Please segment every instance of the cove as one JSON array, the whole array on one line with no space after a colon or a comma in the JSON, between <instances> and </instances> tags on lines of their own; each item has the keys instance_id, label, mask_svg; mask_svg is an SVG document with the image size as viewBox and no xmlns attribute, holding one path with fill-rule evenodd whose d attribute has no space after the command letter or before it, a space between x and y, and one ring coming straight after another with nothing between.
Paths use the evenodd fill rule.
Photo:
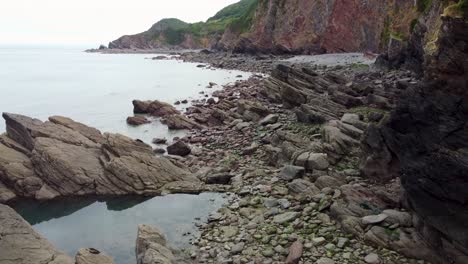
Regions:
<instances>
[{"instance_id":1,"label":"cove","mask_svg":"<svg viewBox=\"0 0 468 264\"><path fill-rule=\"evenodd\" d=\"M17 202L11 206L42 235L51 242L54 246L73 257L80 248L93 247L113 257L116 264L128 264L136 262L135 253L135 245L138 224L147 224L159 228L166 236L171 246L180 249L189 248L191 239L198 234L196 225L206 221L210 213L214 212L227 202L228 196L224 194L214 193L203 193L198 195L176 194L151 198L147 197L124 197L101 200L95 198L65 199L43 202L25 200Z\"/></svg>"}]
</instances>

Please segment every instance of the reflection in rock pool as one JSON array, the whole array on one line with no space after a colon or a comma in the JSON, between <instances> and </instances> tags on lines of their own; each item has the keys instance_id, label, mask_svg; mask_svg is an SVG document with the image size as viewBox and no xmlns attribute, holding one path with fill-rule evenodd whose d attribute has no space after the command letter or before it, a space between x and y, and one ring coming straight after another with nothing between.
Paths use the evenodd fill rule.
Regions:
<instances>
[{"instance_id":1,"label":"reflection in rock pool","mask_svg":"<svg viewBox=\"0 0 468 264\"><path fill-rule=\"evenodd\" d=\"M64 251L73 257L79 248L86 247L96 248L113 257L117 264L124 264L135 263L135 243L138 224L146 224L156 226L164 232L172 246L179 248L185 248L190 246L189 241L191 237L184 235L188 233L197 234L195 222L206 221L209 214L217 210L226 202L227 196L222 194L212 193L205 193L198 195L176 194L153 198L137 197L129 197L103 200L89 199L69 199L47 202L21 201L13 206L33 227L59 249Z\"/></svg>"}]
</instances>

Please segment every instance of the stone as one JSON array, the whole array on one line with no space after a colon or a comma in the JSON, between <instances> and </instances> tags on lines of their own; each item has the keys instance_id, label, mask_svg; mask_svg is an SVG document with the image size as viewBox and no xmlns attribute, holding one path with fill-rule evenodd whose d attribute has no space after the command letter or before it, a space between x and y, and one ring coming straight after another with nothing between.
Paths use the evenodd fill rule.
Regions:
<instances>
[{"instance_id":1,"label":"stone","mask_svg":"<svg viewBox=\"0 0 468 264\"><path fill-rule=\"evenodd\" d=\"M191 153L191 149L187 144L180 140L172 144L167 147L167 150L168 154L173 155L182 156L186 156L190 154Z\"/></svg>"},{"instance_id":2,"label":"stone","mask_svg":"<svg viewBox=\"0 0 468 264\"><path fill-rule=\"evenodd\" d=\"M223 185L229 184L234 175L226 173L218 173L216 174L212 174L208 175L205 179L205 183L208 184L225 184Z\"/></svg>"},{"instance_id":3,"label":"stone","mask_svg":"<svg viewBox=\"0 0 468 264\"><path fill-rule=\"evenodd\" d=\"M378 215L372 215L366 216L361 219L363 224L366 225L368 225L377 224L382 222L389 216L385 214L380 214Z\"/></svg>"},{"instance_id":4,"label":"stone","mask_svg":"<svg viewBox=\"0 0 468 264\"><path fill-rule=\"evenodd\" d=\"M134 112L136 114L149 114L158 117L164 117L170 115L180 114L180 112L173 106L167 103L162 102L157 100L151 101L147 101L133 100Z\"/></svg>"},{"instance_id":5,"label":"stone","mask_svg":"<svg viewBox=\"0 0 468 264\"><path fill-rule=\"evenodd\" d=\"M321 246L325 244L326 244L326 239L323 237L314 237L313 239L312 237L312 242L314 246Z\"/></svg>"},{"instance_id":6,"label":"stone","mask_svg":"<svg viewBox=\"0 0 468 264\"><path fill-rule=\"evenodd\" d=\"M113 258L102 254L99 250L92 248L85 248L87 249L82 248L81 250L80 248L75 258L76 264L114 264Z\"/></svg>"},{"instance_id":7,"label":"stone","mask_svg":"<svg viewBox=\"0 0 468 264\"><path fill-rule=\"evenodd\" d=\"M398 224L399 226L406 227L410 227L413 225L411 213L399 211L396 210L388 209L381 212L389 217L385 219L385 222L387 222L391 224Z\"/></svg>"},{"instance_id":8,"label":"stone","mask_svg":"<svg viewBox=\"0 0 468 264\"><path fill-rule=\"evenodd\" d=\"M289 248L289 253L285 261L286 264L298 264L302 256L304 247L302 243L298 241L295 241Z\"/></svg>"},{"instance_id":9,"label":"stone","mask_svg":"<svg viewBox=\"0 0 468 264\"><path fill-rule=\"evenodd\" d=\"M154 138L152 141L152 143L157 144L165 144L167 143L167 139L165 138Z\"/></svg>"},{"instance_id":10,"label":"stone","mask_svg":"<svg viewBox=\"0 0 468 264\"><path fill-rule=\"evenodd\" d=\"M279 117L278 115L274 114L269 114L261 120L259 122L260 125L265 126L270 124L274 124L278 121Z\"/></svg>"},{"instance_id":11,"label":"stone","mask_svg":"<svg viewBox=\"0 0 468 264\"><path fill-rule=\"evenodd\" d=\"M232 226L224 226L220 227L221 232L222 230L223 235L225 238L229 238L233 237L237 235L239 231L238 227Z\"/></svg>"},{"instance_id":12,"label":"stone","mask_svg":"<svg viewBox=\"0 0 468 264\"><path fill-rule=\"evenodd\" d=\"M335 264L335 261L329 258L323 257L319 259L316 262L316 264Z\"/></svg>"},{"instance_id":13,"label":"stone","mask_svg":"<svg viewBox=\"0 0 468 264\"><path fill-rule=\"evenodd\" d=\"M287 165L283 167L279 175L277 176L281 179L286 181L290 181L296 179L304 177L305 171L304 167L295 166L291 165Z\"/></svg>"},{"instance_id":14,"label":"stone","mask_svg":"<svg viewBox=\"0 0 468 264\"><path fill-rule=\"evenodd\" d=\"M380 264L381 262L381 261L378 255L374 253L369 253L371 254L366 255L364 259L365 262L371 264Z\"/></svg>"},{"instance_id":15,"label":"stone","mask_svg":"<svg viewBox=\"0 0 468 264\"><path fill-rule=\"evenodd\" d=\"M177 130L188 129L188 130L195 129L199 129L203 128L203 126L181 114L172 114L170 115L165 115L161 120L162 123L168 126L169 129L173 130Z\"/></svg>"},{"instance_id":16,"label":"stone","mask_svg":"<svg viewBox=\"0 0 468 264\"><path fill-rule=\"evenodd\" d=\"M307 170L309 171L318 170L325 170L329 167L329 163L327 159L327 154L321 153L304 152L296 158L295 165L302 166Z\"/></svg>"},{"instance_id":17,"label":"stone","mask_svg":"<svg viewBox=\"0 0 468 264\"><path fill-rule=\"evenodd\" d=\"M285 213L274 216L273 221L274 222L278 224L281 224L290 222L294 220L301 215L297 212L287 212Z\"/></svg>"},{"instance_id":18,"label":"stone","mask_svg":"<svg viewBox=\"0 0 468 264\"><path fill-rule=\"evenodd\" d=\"M317 195L316 194L320 193L320 191L314 184L309 181L301 179L296 179L287 185L289 193L294 194Z\"/></svg>"},{"instance_id":19,"label":"stone","mask_svg":"<svg viewBox=\"0 0 468 264\"><path fill-rule=\"evenodd\" d=\"M135 126L137 126L149 123L151 122L145 117L143 116L131 116L126 119L127 124Z\"/></svg>"},{"instance_id":20,"label":"stone","mask_svg":"<svg viewBox=\"0 0 468 264\"><path fill-rule=\"evenodd\" d=\"M245 244L244 242L240 242L236 244L231 248L231 253L235 255L236 254L238 254L242 252L244 248Z\"/></svg>"},{"instance_id":21,"label":"stone","mask_svg":"<svg viewBox=\"0 0 468 264\"><path fill-rule=\"evenodd\" d=\"M340 180L334 177L328 176L320 176L315 182L314 184L320 189L322 189L328 187L333 188L337 188L346 183L342 180Z\"/></svg>"},{"instance_id":22,"label":"stone","mask_svg":"<svg viewBox=\"0 0 468 264\"><path fill-rule=\"evenodd\" d=\"M0 263L31 264L41 264L45 263L52 264L73 264L75 263L72 258L54 248L49 242L38 233L19 215L11 208L5 205L0 204L0 253Z\"/></svg>"},{"instance_id":23,"label":"stone","mask_svg":"<svg viewBox=\"0 0 468 264\"><path fill-rule=\"evenodd\" d=\"M171 264L175 263L176 259L171 249L167 247L166 237L157 229L153 227L146 225L139 225L136 243L136 259L138 264Z\"/></svg>"}]
</instances>

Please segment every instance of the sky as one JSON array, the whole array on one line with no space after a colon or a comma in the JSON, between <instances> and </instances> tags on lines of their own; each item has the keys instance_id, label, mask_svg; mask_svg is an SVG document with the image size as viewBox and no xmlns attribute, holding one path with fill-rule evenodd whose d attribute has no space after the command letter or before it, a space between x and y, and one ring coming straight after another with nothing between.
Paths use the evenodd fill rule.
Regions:
<instances>
[{"instance_id":1,"label":"sky","mask_svg":"<svg viewBox=\"0 0 468 264\"><path fill-rule=\"evenodd\" d=\"M204 21L226 6L239 0L0 0L0 44L13 44L32 45L36 44L49 45L90 45L95 48L101 44L107 44L123 35L139 33L148 29L156 22L163 18L178 18L187 22L195 22Z\"/></svg>"}]
</instances>

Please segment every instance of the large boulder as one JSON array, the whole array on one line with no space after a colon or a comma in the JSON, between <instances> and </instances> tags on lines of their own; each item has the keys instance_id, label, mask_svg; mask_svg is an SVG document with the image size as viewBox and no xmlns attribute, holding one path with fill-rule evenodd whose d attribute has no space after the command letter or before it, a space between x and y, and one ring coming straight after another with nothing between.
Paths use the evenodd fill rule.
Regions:
<instances>
[{"instance_id":1,"label":"large boulder","mask_svg":"<svg viewBox=\"0 0 468 264\"><path fill-rule=\"evenodd\" d=\"M167 147L168 154L173 155L182 156L186 156L190 154L191 153L191 149L187 144L182 141L179 140L172 144Z\"/></svg>"},{"instance_id":2,"label":"large boulder","mask_svg":"<svg viewBox=\"0 0 468 264\"><path fill-rule=\"evenodd\" d=\"M148 114L159 117L162 117L175 114L180 114L180 112L173 106L167 103L156 100L152 101L147 101L133 100L134 112L136 114Z\"/></svg>"},{"instance_id":3,"label":"large boulder","mask_svg":"<svg viewBox=\"0 0 468 264\"><path fill-rule=\"evenodd\" d=\"M123 135L107 133L103 135L97 130L63 117L52 117L49 121L44 122L24 116L4 113L3 115L7 121L7 134L0 136L0 189L1 199L5 201L13 198L12 193L21 197L28 197L43 200L50 199L60 196L101 195L125 195L129 194L154 195L158 193L160 188L169 182L186 180L191 181L198 181L195 177L190 176L188 172L176 166L164 157L155 157L150 146L140 141L131 139Z\"/></svg>"},{"instance_id":4,"label":"large boulder","mask_svg":"<svg viewBox=\"0 0 468 264\"><path fill-rule=\"evenodd\" d=\"M72 258L54 248L51 244L38 233L19 215L11 208L5 205L0 204L0 264L8 264L12 263L19 264L41 264L45 263L50 264L71 264L75 263Z\"/></svg>"}]
</instances>

